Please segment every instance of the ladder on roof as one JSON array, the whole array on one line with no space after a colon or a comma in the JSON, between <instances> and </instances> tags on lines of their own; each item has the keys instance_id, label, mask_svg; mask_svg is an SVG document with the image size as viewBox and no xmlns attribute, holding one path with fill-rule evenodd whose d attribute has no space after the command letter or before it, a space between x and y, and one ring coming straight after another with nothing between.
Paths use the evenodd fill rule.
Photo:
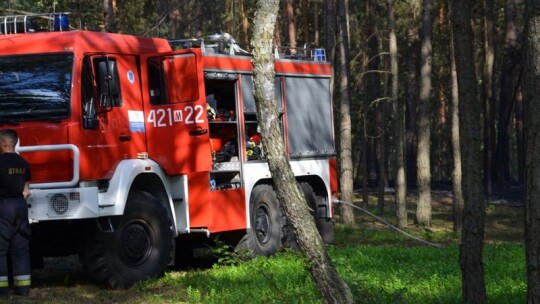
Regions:
<instances>
[{"instance_id":1,"label":"ladder on roof","mask_svg":"<svg viewBox=\"0 0 540 304\"><path fill-rule=\"evenodd\" d=\"M65 12L60 12L58 13L30 14L24 15L16 15L0 16L0 34L16 34L27 33L42 32L46 31L50 32L55 31L69 31L71 27L70 23L71 19L75 19L75 29L80 29L82 28L80 17L77 13Z\"/></svg>"}]
</instances>

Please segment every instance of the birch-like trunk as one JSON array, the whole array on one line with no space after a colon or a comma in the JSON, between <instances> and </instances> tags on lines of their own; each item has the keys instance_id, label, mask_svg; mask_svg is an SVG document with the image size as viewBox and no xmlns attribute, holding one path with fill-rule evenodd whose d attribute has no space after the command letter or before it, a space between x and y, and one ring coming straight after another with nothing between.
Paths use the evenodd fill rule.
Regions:
<instances>
[{"instance_id":1,"label":"birch-like trunk","mask_svg":"<svg viewBox=\"0 0 540 304\"><path fill-rule=\"evenodd\" d=\"M279 6L279 0L258 0L253 27L253 37L251 41L253 52L254 78L254 94L256 102L257 114L260 120L259 124L263 141L268 158L269 167L278 198L286 215L291 223L299 245L306 258L310 273L317 287L326 303L354 303L351 291L346 283L342 279L332 263L327 253L313 218L310 213L304 196L297 185L296 180L286 156L275 97L274 84L275 79L272 46L272 40L277 13Z\"/></svg>"}]
</instances>

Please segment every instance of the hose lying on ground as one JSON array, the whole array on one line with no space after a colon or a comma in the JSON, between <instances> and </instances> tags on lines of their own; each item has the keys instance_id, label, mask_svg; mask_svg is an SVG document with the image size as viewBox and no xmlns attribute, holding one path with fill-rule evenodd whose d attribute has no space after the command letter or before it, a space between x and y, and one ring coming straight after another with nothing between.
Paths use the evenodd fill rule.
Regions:
<instances>
[{"instance_id":1,"label":"hose lying on ground","mask_svg":"<svg viewBox=\"0 0 540 304\"><path fill-rule=\"evenodd\" d=\"M416 240L422 243L439 248L443 247L442 246L438 244L433 243L417 237L411 234L396 227L388 222L382 218L376 215L365 209L350 203L335 199L332 201L335 203L339 203L347 205L364 212L365 213L373 217L393 230L403 234L404 235L408 237Z\"/></svg>"}]
</instances>

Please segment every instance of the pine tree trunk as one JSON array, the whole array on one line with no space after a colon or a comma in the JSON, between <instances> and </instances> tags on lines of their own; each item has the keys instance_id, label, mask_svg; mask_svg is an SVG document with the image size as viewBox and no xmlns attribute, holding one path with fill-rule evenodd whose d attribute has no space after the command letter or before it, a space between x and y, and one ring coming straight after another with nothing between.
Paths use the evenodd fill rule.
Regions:
<instances>
[{"instance_id":1,"label":"pine tree trunk","mask_svg":"<svg viewBox=\"0 0 540 304\"><path fill-rule=\"evenodd\" d=\"M105 32L114 33L116 33L116 28L114 14L114 9L113 0L104 0L103 3L104 11L103 9L104 14L104 18L105 26L104 28Z\"/></svg>"},{"instance_id":2,"label":"pine tree trunk","mask_svg":"<svg viewBox=\"0 0 540 304\"><path fill-rule=\"evenodd\" d=\"M303 21L303 27L304 43L310 43L310 35L309 18L310 14L309 13L308 0L301 0L302 15Z\"/></svg>"},{"instance_id":3,"label":"pine tree trunk","mask_svg":"<svg viewBox=\"0 0 540 304\"><path fill-rule=\"evenodd\" d=\"M505 24L506 28L505 39L505 44L501 77L501 83L499 115L497 132L498 136L495 154L495 162L493 165L496 171L495 178L497 182L508 182L511 180L510 173L510 127L512 110L515 100L516 72L519 61L519 51L517 48L518 31L516 23L516 18L517 0L505 0Z\"/></svg>"},{"instance_id":4,"label":"pine tree trunk","mask_svg":"<svg viewBox=\"0 0 540 304\"><path fill-rule=\"evenodd\" d=\"M396 139L395 144L396 156L395 160L396 174L396 185L395 200L397 208L396 214L399 228L403 228L408 225L406 199L407 192L405 175L404 134L405 136L404 119L404 107L400 104L399 95L399 76L398 53L397 38L395 30L394 0L387 0L389 36L390 67L391 75L391 85L390 94L393 107L394 121L394 135Z\"/></svg>"},{"instance_id":5,"label":"pine tree trunk","mask_svg":"<svg viewBox=\"0 0 540 304\"><path fill-rule=\"evenodd\" d=\"M328 53L327 56L331 63L335 62L336 52L336 5L335 0L326 0L326 48Z\"/></svg>"},{"instance_id":6,"label":"pine tree trunk","mask_svg":"<svg viewBox=\"0 0 540 304\"><path fill-rule=\"evenodd\" d=\"M257 116L262 119L260 124L263 141L268 157L268 162L277 196L286 214L292 225L300 247L308 262L310 273L317 287L326 303L354 303L351 291L334 267L326 251L313 219L310 213L304 196L297 185L295 178L287 158L285 151L277 106L275 102L274 82L275 77L273 65L272 40L277 13L279 6L279 0L258 0L254 21L252 41L254 73L254 94L256 102Z\"/></svg>"},{"instance_id":7,"label":"pine tree trunk","mask_svg":"<svg viewBox=\"0 0 540 304\"><path fill-rule=\"evenodd\" d=\"M540 93L540 2L532 0L527 0L525 8L526 16L525 26L528 30L525 39L526 43L524 63L525 69L524 78L525 132L526 165L525 178L525 241L528 284L527 289L527 304L540 303L540 179L540 136Z\"/></svg>"},{"instance_id":8,"label":"pine tree trunk","mask_svg":"<svg viewBox=\"0 0 540 304\"><path fill-rule=\"evenodd\" d=\"M313 4L313 20L314 36L313 43L317 46L319 46L319 34L320 36L319 27L319 10L318 1L314 1Z\"/></svg>"},{"instance_id":9,"label":"pine tree trunk","mask_svg":"<svg viewBox=\"0 0 540 304\"><path fill-rule=\"evenodd\" d=\"M368 177L379 177L378 166L378 155L377 142L376 138L382 134L378 129L381 123L379 114L380 112L376 101L381 95L381 80L379 72L381 59L380 54L378 34L377 0L364 0L365 8L365 36L366 52L365 65L367 68L365 79L366 95L364 105L364 128L363 137L364 149L362 167L363 165L363 204L367 206L368 196ZM375 109L373 116L368 115L373 107Z\"/></svg>"},{"instance_id":10,"label":"pine tree trunk","mask_svg":"<svg viewBox=\"0 0 540 304\"><path fill-rule=\"evenodd\" d=\"M432 34L432 13L433 5L432 0L424 0L423 5L423 9L422 36L423 34L421 53L421 77L419 106L418 129L417 177L418 189L418 203L416 211L416 223L423 226L431 226L431 190L430 145L430 104L432 60L432 44L431 40Z\"/></svg>"},{"instance_id":11,"label":"pine tree trunk","mask_svg":"<svg viewBox=\"0 0 540 304\"><path fill-rule=\"evenodd\" d=\"M525 160L524 141L525 143L524 132L524 123L523 100L523 87L520 85L516 96L515 117L516 140L517 152L517 168L518 180L520 184L524 183Z\"/></svg>"},{"instance_id":12,"label":"pine tree trunk","mask_svg":"<svg viewBox=\"0 0 540 304\"><path fill-rule=\"evenodd\" d=\"M454 40L453 29L450 29L451 41L450 49L451 73L452 117L451 135L452 139L453 164L454 166L452 179L453 181L453 230L457 232L462 230L463 201L462 184L462 167L460 143L459 122L459 92L456 67L454 47Z\"/></svg>"},{"instance_id":13,"label":"pine tree trunk","mask_svg":"<svg viewBox=\"0 0 540 304\"><path fill-rule=\"evenodd\" d=\"M486 147L484 153L484 166L485 170L484 175L484 181L489 201L491 200L492 186L492 169L494 142L495 130L494 126L495 110L495 101L494 97L495 87L494 75L495 65L495 46L494 41L495 37L494 20L494 0L484 0L485 11L484 22L484 46L485 58L483 82L484 110L484 146Z\"/></svg>"},{"instance_id":14,"label":"pine tree trunk","mask_svg":"<svg viewBox=\"0 0 540 304\"><path fill-rule=\"evenodd\" d=\"M340 94L340 98L339 137L340 142L339 149L339 156L340 162L339 175L341 199L346 202L353 203L353 175L352 152L352 138L351 121L350 104L349 81L350 70L349 61L349 52L348 31L346 21L346 15L348 11L344 0L338 0L338 10L340 34L340 41L339 45L340 51L340 82L339 86ZM355 221L352 207L341 203L341 219L344 224L349 225L353 225Z\"/></svg>"},{"instance_id":15,"label":"pine tree trunk","mask_svg":"<svg viewBox=\"0 0 540 304\"><path fill-rule=\"evenodd\" d=\"M417 181L417 167L416 163L417 147L416 129L417 115L417 105L419 97L418 86L418 54L420 53L419 42L419 17L421 10L421 0L413 0L411 4L411 11L408 30L407 41L407 63L406 80L407 96L405 113L406 139L406 179L409 181Z\"/></svg>"},{"instance_id":16,"label":"pine tree trunk","mask_svg":"<svg viewBox=\"0 0 540 304\"><path fill-rule=\"evenodd\" d=\"M287 26L288 40L289 45L291 54L296 54L297 52L296 30L296 26L294 18L294 0L285 0L285 9L284 14L285 12Z\"/></svg>"},{"instance_id":17,"label":"pine tree trunk","mask_svg":"<svg viewBox=\"0 0 540 304\"><path fill-rule=\"evenodd\" d=\"M461 142L464 204L463 221L463 227L461 239L459 260L462 274L462 284L463 302L468 303L486 303L486 292L484 279L483 254L483 247L485 211L482 182L482 153L481 149L482 137L482 122L481 117L482 105L477 93L476 78L471 23L471 2L467 0L453 0L454 45L459 94L459 118Z\"/></svg>"},{"instance_id":18,"label":"pine tree trunk","mask_svg":"<svg viewBox=\"0 0 540 304\"><path fill-rule=\"evenodd\" d=\"M241 3L242 26L242 44L247 45L249 42L249 31L250 25L248 15L248 5L247 0L242 0Z\"/></svg>"}]
</instances>

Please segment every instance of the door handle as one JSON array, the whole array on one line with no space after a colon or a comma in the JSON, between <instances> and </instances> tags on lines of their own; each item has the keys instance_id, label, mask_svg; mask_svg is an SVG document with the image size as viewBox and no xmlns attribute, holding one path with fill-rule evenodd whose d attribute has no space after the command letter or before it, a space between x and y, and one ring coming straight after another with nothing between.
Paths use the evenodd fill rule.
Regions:
<instances>
[{"instance_id":1,"label":"door handle","mask_svg":"<svg viewBox=\"0 0 540 304\"><path fill-rule=\"evenodd\" d=\"M121 135L120 134L119 139L122 142L126 142L131 140L131 136L129 135Z\"/></svg>"},{"instance_id":2,"label":"door handle","mask_svg":"<svg viewBox=\"0 0 540 304\"><path fill-rule=\"evenodd\" d=\"M206 129L193 129L189 131L189 135L192 136L198 136L206 134L209 131Z\"/></svg>"}]
</instances>

